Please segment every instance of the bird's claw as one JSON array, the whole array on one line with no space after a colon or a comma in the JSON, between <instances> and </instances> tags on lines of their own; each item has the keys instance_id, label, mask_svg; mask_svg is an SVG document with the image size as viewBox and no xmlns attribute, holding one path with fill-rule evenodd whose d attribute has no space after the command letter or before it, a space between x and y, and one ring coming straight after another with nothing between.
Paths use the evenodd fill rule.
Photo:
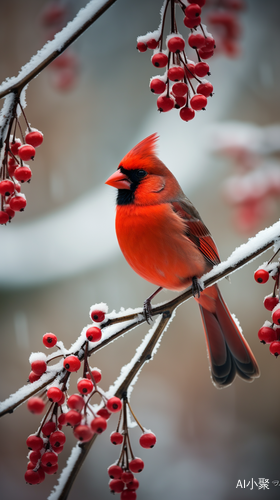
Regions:
<instances>
[{"instance_id":1,"label":"bird's claw","mask_svg":"<svg viewBox=\"0 0 280 500\"><path fill-rule=\"evenodd\" d=\"M143 312L144 318L147 322L149 325L152 321L152 309L151 302L150 298L149 298L145 300L143 308Z\"/></svg>"},{"instance_id":2,"label":"bird's claw","mask_svg":"<svg viewBox=\"0 0 280 500\"><path fill-rule=\"evenodd\" d=\"M200 298L200 294L203 289L202 288L198 281L197 277L193 277L192 280L192 292L194 297L199 298Z\"/></svg>"}]
</instances>

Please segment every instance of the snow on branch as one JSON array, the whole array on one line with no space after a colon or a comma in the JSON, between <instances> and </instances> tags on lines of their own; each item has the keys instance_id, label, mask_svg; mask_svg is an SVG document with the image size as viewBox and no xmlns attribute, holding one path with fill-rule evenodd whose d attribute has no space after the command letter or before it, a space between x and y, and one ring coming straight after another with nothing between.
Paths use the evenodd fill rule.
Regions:
<instances>
[{"instance_id":1,"label":"snow on branch","mask_svg":"<svg viewBox=\"0 0 280 500\"><path fill-rule=\"evenodd\" d=\"M67 24L67 26L57 33L52 41L49 41L33 56L29 62L22 67L17 77L9 78L0 85L0 99L10 93L15 91L19 92L34 78L69 46L111 6L117 0L91 0L85 7L81 9L73 20Z\"/></svg>"}]
</instances>

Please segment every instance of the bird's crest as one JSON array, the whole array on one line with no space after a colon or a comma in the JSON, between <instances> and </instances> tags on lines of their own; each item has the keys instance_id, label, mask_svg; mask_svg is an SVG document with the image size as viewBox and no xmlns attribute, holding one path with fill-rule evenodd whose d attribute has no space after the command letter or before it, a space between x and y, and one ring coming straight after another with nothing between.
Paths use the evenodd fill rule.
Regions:
<instances>
[{"instance_id":1,"label":"bird's crest","mask_svg":"<svg viewBox=\"0 0 280 500\"><path fill-rule=\"evenodd\" d=\"M156 143L159 137L157 133L154 133L146 138L140 142L129 151L123 159L120 164L126 168L131 168L136 165L138 160L142 161L146 159L155 155L156 149Z\"/></svg>"}]
</instances>

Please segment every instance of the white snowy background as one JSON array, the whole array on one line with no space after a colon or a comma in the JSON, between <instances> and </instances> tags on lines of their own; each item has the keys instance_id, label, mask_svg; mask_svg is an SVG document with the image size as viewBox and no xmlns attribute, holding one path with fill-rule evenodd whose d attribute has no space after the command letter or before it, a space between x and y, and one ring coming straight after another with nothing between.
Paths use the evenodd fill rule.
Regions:
<instances>
[{"instance_id":1,"label":"white snowy background","mask_svg":"<svg viewBox=\"0 0 280 500\"><path fill-rule=\"evenodd\" d=\"M213 156L212 130L226 121L249 123L259 127L279 123L279 69L278 60L280 8L275 1L250 0L242 17L244 33L241 58L232 61L221 56L211 60L211 79L215 92L205 112L199 112L192 123L181 122L176 111L159 115L156 110L156 98L148 89L150 77L156 74L150 62L150 53L140 54L135 50L136 37L158 27L161 0L134 2L119 0L73 45L81 61L81 74L76 88L68 93L59 93L50 84L50 73L46 70L31 83L27 91L27 115L32 126L44 131L44 142L37 152L31 184L24 187L28 205L25 212L17 215L11 225L0 227L1 255L0 278L1 382L1 401L25 382L29 373L28 357L31 351L43 350L41 339L44 332L53 331L68 347L73 343L88 320L88 310L93 303L103 301L109 305L109 310L139 306L154 288L131 271L118 249L114 229L115 191L104 183L130 148L149 134L157 131L160 136L158 148L160 157L173 172L209 227L224 259L247 238L236 234L230 224L230 212L220 196L220 184L232 171L226 160ZM146 464L140 476L139 500L166 500L173 496L180 498L227 500L252 497L253 491L236 489L237 480L279 479L279 363L258 340L257 331L269 316L262 305L263 297L272 291L272 284L258 285L253 280L254 269L268 258L268 254L232 276L231 282L220 285L231 311L236 314L260 365L262 376L251 385L237 379L230 388L219 391L211 384L202 326L196 305L192 300L180 307L153 361L143 369L132 395L132 405L142 424L156 433L159 442L153 450L142 450L138 445L139 431L132 430L133 450ZM39 487L25 485L26 451L25 438L37 429L39 419L22 406L14 414L1 419L1 495L4 500L19 497L23 500L45 499L56 477L49 476ZM15 74L45 42L38 19L46 0L0 2L0 40L1 52L0 81ZM97 440L68 498L109 500L107 467L117 459L118 449L109 443L109 431ZM129 361L148 328L143 327L96 354L92 364L102 369L102 386L105 391L119 374L121 366ZM61 469L75 441L68 429L68 445L58 459ZM271 499L279 498L278 489L271 484L269 490L262 494ZM86 3L80 1L70 2L73 15ZM172 295L164 291L161 300ZM111 431L117 421L111 420ZM275 222L275 216L267 224Z\"/></svg>"}]
</instances>

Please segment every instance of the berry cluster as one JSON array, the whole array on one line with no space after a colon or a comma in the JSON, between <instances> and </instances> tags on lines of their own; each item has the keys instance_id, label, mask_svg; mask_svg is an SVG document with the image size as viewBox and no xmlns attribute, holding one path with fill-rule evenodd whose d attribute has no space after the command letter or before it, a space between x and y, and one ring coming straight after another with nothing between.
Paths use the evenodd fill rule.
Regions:
<instances>
[{"instance_id":1,"label":"berry cluster","mask_svg":"<svg viewBox=\"0 0 280 500\"><path fill-rule=\"evenodd\" d=\"M265 322L258 332L258 337L262 344L269 344L269 350L276 358L280 353L280 295L279 297L280 289L280 261L274 262L269 261L267 264L261 266L255 271L254 276L255 280L259 283L266 283L270 276L274 281L273 292L264 298L264 305L265 309L271 312L272 322L266 321Z\"/></svg>"},{"instance_id":2,"label":"berry cluster","mask_svg":"<svg viewBox=\"0 0 280 500\"><path fill-rule=\"evenodd\" d=\"M108 469L108 473L111 479L108 485L112 493L120 493L120 500L136 500L136 491L139 486L139 481L134 476L135 473L140 473L144 467L144 463L142 459L134 456L132 449L128 431L127 412L127 406L142 432L139 442L143 448L152 448L156 442L156 436L151 432L144 429L139 422L133 412L129 402L125 397L123 400L123 407L119 419L116 431L111 433L110 440L115 445L122 445L118 461L111 465Z\"/></svg>"},{"instance_id":3,"label":"berry cluster","mask_svg":"<svg viewBox=\"0 0 280 500\"><path fill-rule=\"evenodd\" d=\"M67 49L48 66L51 72L51 80L53 85L57 90L64 91L71 91L76 84L79 70L79 64L78 57L73 49ZM41 15L41 24L45 32L45 36L46 40L52 40L57 32L61 30L66 24L68 17L68 10L66 5L55 1L50 1L44 8Z\"/></svg>"},{"instance_id":4,"label":"berry cluster","mask_svg":"<svg viewBox=\"0 0 280 500\"><path fill-rule=\"evenodd\" d=\"M209 12L206 17L207 21L213 28L219 52L223 52L227 57L234 57L238 56L240 52L239 41L241 31L241 27L239 17L239 13L245 8L243 0L218 0L211 4L212 12Z\"/></svg>"},{"instance_id":5,"label":"berry cluster","mask_svg":"<svg viewBox=\"0 0 280 500\"><path fill-rule=\"evenodd\" d=\"M189 0L188 2L167 0L162 11L162 20L159 29L146 35L137 37L137 48L140 52L144 52L148 49L153 49L153 54L151 60L153 65L157 68L165 68L165 75L153 77L150 82L150 88L153 93L158 94L157 104L159 112L167 112L174 108L180 109L179 115L183 121L193 120L196 111L205 110L207 103L207 98L213 94L213 85L203 77L210 75L210 68L206 61L213 56L215 47L215 39L206 31L206 26L201 24L201 10L206 0ZM186 43L183 37L178 32L175 14L176 2L184 13L184 25L191 30L188 39L188 45L196 52L197 62L188 59L185 50ZM170 33L166 38L166 50L163 50L163 39L164 27L168 6L170 6L171 14L171 28Z\"/></svg>"},{"instance_id":6,"label":"berry cluster","mask_svg":"<svg viewBox=\"0 0 280 500\"><path fill-rule=\"evenodd\" d=\"M72 347L70 352L66 350L62 344L53 333L46 333L43 337L43 345L48 348L57 347L57 351L47 356L43 353L32 353L30 357L31 369L28 380L32 384L39 380L44 383L44 389L35 396L30 397L27 403L28 410L32 413L39 414L45 413L37 432L29 436L26 442L30 451L28 457L29 461L25 475L26 482L30 484L37 484L43 481L46 474L55 474L58 469L58 455L62 452L66 439L63 427L68 426L72 427L74 436L81 445L91 440L95 434L102 434L107 429L107 421L113 413L121 412L115 432L110 435L111 444L122 445L119 461L108 469L111 480L109 484L111 492L121 493L121 500L135 500L139 483L133 474L141 471L144 467L143 461L133 455L128 432L128 407L142 432L139 442L143 448L152 448L156 442L156 436L142 427L133 412L125 394L123 401L114 395L107 396L98 385L102 377L100 369L89 367L89 358L96 348L96 343L102 341L102 329L110 323L110 318L107 314L107 305L102 303L91 307L90 316L93 323L84 328L80 337ZM79 371L82 367L82 375L77 382L77 392L69 395L69 385L71 373ZM98 405L92 403L92 398L97 394L102 402ZM53 365L53 361L59 358L58 364Z\"/></svg>"},{"instance_id":7,"label":"berry cluster","mask_svg":"<svg viewBox=\"0 0 280 500\"><path fill-rule=\"evenodd\" d=\"M0 224L5 224L10 221L14 217L16 212L23 211L26 206L26 197L21 191L21 184L25 182L30 182L32 176L32 172L27 162L34 159L36 152L36 148L42 144L43 140L43 134L38 130L30 127L20 102L19 102L27 127L26 133L24 135L19 121L17 117L13 119L10 126L10 130L13 130L13 134L8 136L5 146L5 152L0 171L0 194L1 198L0 217ZM18 127L20 131L21 139L16 138L16 131Z\"/></svg>"}]
</instances>

